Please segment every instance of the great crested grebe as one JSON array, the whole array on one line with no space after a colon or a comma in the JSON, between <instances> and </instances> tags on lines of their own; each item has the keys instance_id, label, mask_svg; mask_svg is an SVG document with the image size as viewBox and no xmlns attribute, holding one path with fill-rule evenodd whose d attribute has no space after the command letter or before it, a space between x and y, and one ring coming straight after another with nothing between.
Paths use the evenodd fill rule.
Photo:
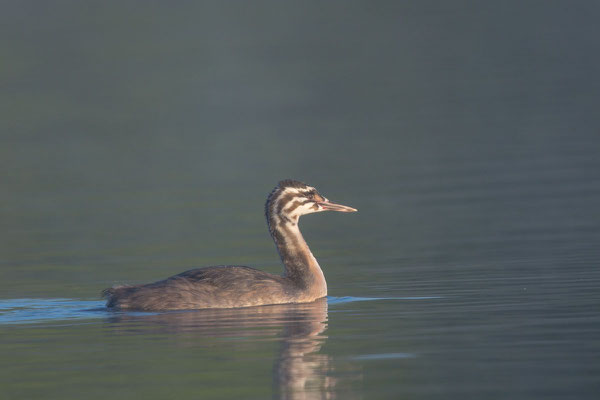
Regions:
<instances>
[{"instance_id":1,"label":"great crested grebe","mask_svg":"<svg viewBox=\"0 0 600 400\"><path fill-rule=\"evenodd\" d=\"M327 287L325 278L317 261L311 252L298 227L299 216L324 211L355 212L357 209L333 203L319 194L315 188L294 180L282 180L268 196L265 206L265 213L269 230L285 268L283 275L276 275L245 266L216 266L193 269L154 283L113 287L103 291L103 296L107 298L107 307L136 310L173 310L215 308L231 308L275 304L311 302L327 295Z\"/></svg>"}]
</instances>

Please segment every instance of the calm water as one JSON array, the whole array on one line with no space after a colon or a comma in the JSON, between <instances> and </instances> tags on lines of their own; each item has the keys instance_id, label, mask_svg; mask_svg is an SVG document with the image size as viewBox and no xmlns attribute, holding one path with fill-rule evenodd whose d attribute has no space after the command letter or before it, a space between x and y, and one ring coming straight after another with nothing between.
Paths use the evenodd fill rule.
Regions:
<instances>
[{"instance_id":1,"label":"calm water","mask_svg":"<svg viewBox=\"0 0 600 400\"><path fill-rule=\"evenodd\" d=\"M231 399L297 398L382 399L402 398L595 399L600 392L600 92L597 76L600 66L600 7L592 2L343 2L150 4L146 2L61 3L49 4L17 2L0 6L0 195L0 398L17 399L127 399L198 398ZM301 227L328 280L330 297L311 304L169 313L119 313L105 310L98 293L113 284L149 282L198 266L241 263L276 273L282 270L262 216L265 197L280 178L304 179L334 201L360 209L356 214L322 214L303 217Z\"/></svg>"}]
</instances>

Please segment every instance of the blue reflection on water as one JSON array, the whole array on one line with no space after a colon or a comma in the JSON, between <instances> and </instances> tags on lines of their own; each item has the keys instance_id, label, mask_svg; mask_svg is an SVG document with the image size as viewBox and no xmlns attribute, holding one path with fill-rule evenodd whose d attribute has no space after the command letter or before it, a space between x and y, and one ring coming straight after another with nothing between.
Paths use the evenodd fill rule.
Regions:
<instances>
[{"instance_id":1,"label":"blue reflection on water","mask_svg":"<svg viewBox=\"0 0 600 400\"><path fill-rule=\"evenodd\" d=\"M102 318L114 316L115 312L107 309L103 300L84 300L60 298L54 299L8 299L0 300L0 324L17 324L40 323L52 321L67 321ZM328 296L328 306L363 301L392 300L420 300L439 299L439 296L410 297L388 297L384 298L366 297L355 297L351 296L337 297ZM128 311L123 313L130 315L148 315L157 313Z\"/></svg>"},{"instance_id":2,"label":"blue reflection on water","mask_svg":"<svg viewBox=\"0 0 600 400\"><path fill-rule=\"evenodd\" d=\"M443 297L439 296L432 296L410 297L355 297L351 296L337 297L328 296L328 305L332 305L339 304L355 302L360 301L365 301L388 300L422 300L439 299Z\"/></svg>"},{"instance_id":3,"label":"blue reflection on water","mask_svg":"<svg viewBox=\"0 0 600 400\"><path fill-rule=\"evenodd\" d=\"M60 298L54 299L8 299L0 300L0 324L18 324L39 323L51 321L67 321L89 319L104 318L115 314L105 308L105 302L101 300L84 300ZM139 314L148 314L150 313L127 313L132 315Z\"/></svg>"}]
</instances>

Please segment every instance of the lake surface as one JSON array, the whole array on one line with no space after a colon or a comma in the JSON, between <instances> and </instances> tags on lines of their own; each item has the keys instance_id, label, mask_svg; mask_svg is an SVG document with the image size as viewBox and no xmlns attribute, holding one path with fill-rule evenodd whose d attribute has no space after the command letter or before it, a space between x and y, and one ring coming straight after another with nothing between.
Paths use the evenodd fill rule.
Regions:
<instances>
[{"instance_id":1,"label":"lake surface","mask_svg":"<svg viewBox=\"0 0 600 400\"><path fill-rule=\"evenodd\" d=\"M600 91L597 75L600 68L600 6L590 2L507 2L494 4L483 2L346 2L149 4L144 2L25 4L2 5L0 28L3 52L0 78L0 399L200 398L221 399L394 399L398 398L595 399L600 392ZM333 201L358 208L358 214L327 213L302 217L301 228L328 281L329 297L315 303L187 312L113 312L104 308L100 290L116 284L151 282L194 267L224 264L250 265L276 274L282 270L262 214L266 195L284 177L307 181Z\"/></svg>"}]
</instances>

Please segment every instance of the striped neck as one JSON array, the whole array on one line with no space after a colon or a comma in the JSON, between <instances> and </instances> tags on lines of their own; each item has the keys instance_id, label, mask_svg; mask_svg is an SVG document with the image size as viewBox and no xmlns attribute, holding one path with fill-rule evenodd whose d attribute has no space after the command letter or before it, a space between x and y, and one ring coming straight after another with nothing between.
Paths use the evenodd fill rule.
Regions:
<instances>
[{"instance_id":1,"label":"striped neck","mask_svg":"<svg viewBox=\"0 0 600 400\"><path fill-rule=\"evenodd\" d=\"M310 250L299 229L298 224L299 216L287 214L284 211L286 206L281 204L281 196L270 196L266 205L266 216L270 233L274 241L285 268L284 276L289 279L297 286L308 295L316 299L327 295L327 287L324 275L316 259Z\"/></svg>"},{"instance_id":2,"label":"striped neck","mask_svg":"<svg viewBox=\"0 0 600 400\"><path fill-rule=\"evenodd\" d=\"M297 222L286 222L270 223L270 231L280 256L285 268L284 276L289 278L301 288L317 294L317 298L327 295L327 287L324 275L316 259L311 252L298 227Z\"/></svg>"}]
</instances>

